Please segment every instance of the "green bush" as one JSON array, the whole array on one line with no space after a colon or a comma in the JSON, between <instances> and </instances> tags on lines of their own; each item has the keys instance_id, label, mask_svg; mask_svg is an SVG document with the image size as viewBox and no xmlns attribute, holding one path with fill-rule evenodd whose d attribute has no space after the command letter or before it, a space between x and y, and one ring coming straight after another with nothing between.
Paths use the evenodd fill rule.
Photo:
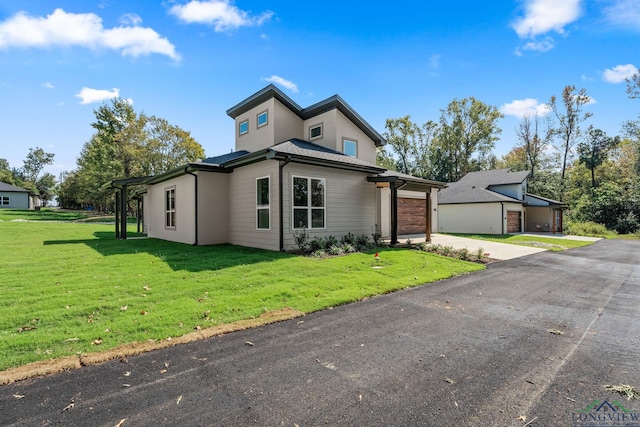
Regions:
<instances>
[{"instance_id":1,"label":"green bush","mask_svg":"<svg viewBox=\"0 0 640 427\"><path fill-rule=\"evenodd\" d=\"M564 231L567 234L586 236L603 237L609 235L613 235L618 234L614 231L608 230L604 224L600 224L593 221L586 221L584 222L568 222L565 224Z\"/></svg>"}]
</instances>

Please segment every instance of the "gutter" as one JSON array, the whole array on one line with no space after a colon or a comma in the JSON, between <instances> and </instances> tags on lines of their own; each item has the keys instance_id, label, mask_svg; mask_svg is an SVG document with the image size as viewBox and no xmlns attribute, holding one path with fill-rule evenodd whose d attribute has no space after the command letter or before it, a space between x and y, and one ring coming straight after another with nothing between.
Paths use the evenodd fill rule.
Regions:
<instances>
[{"instance_id":1,"label":"gutter","mask_svg":"<svg viewBox=\"0 0 640 427\"><path fill-rule=\"evenodd\" d=\"M189 166L184 167L184 173L191 175L195 178L195 220L194 224L195 232L195 242L193 243L194 247L198 245L198 234L199 236L198 224L198 175L192 172L191 171Z\"/></svg>"},{"instance_id":2,"label":"gutter","mask_svg":"<svg viewBox=\"0 0 640 427\"><path fill-rule=\"evenodd\" d=\"M291 160L290 156L287 156L284 161L279 163L279 175L278 179L279 185L279 247L281 252L284 252L284 225L283 212L284 208L283 195L283 169Z\"/></svg>"}]
</instances>

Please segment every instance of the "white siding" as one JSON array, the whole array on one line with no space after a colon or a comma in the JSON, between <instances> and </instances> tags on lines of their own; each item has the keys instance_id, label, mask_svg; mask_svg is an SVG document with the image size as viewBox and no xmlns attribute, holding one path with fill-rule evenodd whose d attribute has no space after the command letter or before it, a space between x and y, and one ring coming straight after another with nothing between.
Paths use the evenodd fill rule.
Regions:
<instances>
[{"instance_id":1,"label":"white siding","mask_svg":"<svg viewBox=\"0 0 640 427\"><path fill-rule=\"evenodd\" d=\"M275 126L274 109L275 99L271 98L258 106L239 116L235 120L236 151L245 150L252 152L272 146L274 143L274 132ZM268 111L268 124L259 128L257 126L257 114ZM239 133L239 124L248 119L248 133L241 135Z\"/></svg>"},{"instance_id":2,"label":"white siding","mask_svg":"<svg viewBox=\"0 0 640 427\"><path fill-rule=\"evenodd\" d=\"M448 204L438 206L438 232L463 233L502 234L503 230L502 222L506 220L506 208L505 211L505 219L501 222L502 212L502 205L499 203L478 203L474 204ZM504 229L506 230L506 224Z\"/></svg>"},{"instance_id":3,"label":"white siding","mask_svg":"<svg viewBox=\"0 0 640 427\"><path fill-rule=\"evenodd\" d=\"M220 244L229 242L229 190L230 174L205 172L197 172L198 176L198 190L199 194L198 203L198 244L203 245Z\"/></svg>"},{"instance_id":4,"label":"white siding","mask_svg":"<svg viewBox=\"0 0 640 427\"><path fill-rule=\"evenodd\" d=\"M28 192L0 192L0 196L9 197L9 205L0 205L0 208L15 209L31 209L34 207L30 205L30 198Z\"/></svg>"},{"instance_id":5,"label":"white siding","mask_svg":"<svg viewBox=\"0 0 640 427\"><path fill-rule=\"evenodd\" d=\"M291 219L291 189L293 176L316 178L324 178L326 182L326 229L320 230L306 230L311 238L332 235L339 238L350 232L355 235L367 235L370 239L376 223L376 185L366 181L366 174L329 168L303 165L291 163L284 167L283 173L284 187L283 191L284 209L283 215L284 223L284 239L285 249L296 249L293 226Z\"/></svg>"},{"instance_id":6,"label":"white siding","mask_svg":"<svg viewBox=\"0 0 640 427\"><path fill-rule=\"evenodd\" d=\"M195 177L190 175L185 175L164 182L148 186L148 191L145 200L146 221L145 228L149 237L189 244L195 244ZM173 229L165 227L165 190L173 187L175 188L176 220L176 225Z\"/></svg>"},{"instance_id":7,"label":"white siding","mask_svg":"<svg viewBox=\"0 0 640 427\"><path fill-rule=\"evenodd\" d=\"M229 241L233 244L279 251L278 182L278 161L263 161L258 163L235 169L229 178L229 192L230 196L229 203ZM256 210L256 178L270 177L270 222L271 226L269 230L257 229Z\"/></svg>"}]
</instances>

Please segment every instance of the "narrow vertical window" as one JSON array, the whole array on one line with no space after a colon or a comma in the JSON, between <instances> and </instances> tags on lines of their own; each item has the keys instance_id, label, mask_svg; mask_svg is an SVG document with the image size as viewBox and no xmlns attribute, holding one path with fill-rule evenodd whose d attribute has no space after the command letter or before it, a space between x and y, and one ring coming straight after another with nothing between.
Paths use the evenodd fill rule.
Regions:
<instances>
[{"instance_id":1,"label":"narrow vertical window","mask_svg":"<svg viewBox=\"0 0 640 427\"><path fill-rule=\"evenodd\" d=\"M263 112L258 114L257 117L257 126L258 128L264 126L268 124L268 112L266 111Z\"/></svg>"},{"instance_id":2,"label":"narrow vertical window","mask_svg":"<svg viewBox=\"0 0 640 427\"><path fill-rule=\"evenodd\" d=\"M166 190L165 191L166 198L165 207L165 226L168 228L175 228L175 217L176 213L175 204L175 188L171 188Z\"/></svg>"},{"instance_id":3,"label":"narrow vertical window","mask_svg":"<svg viewBox=\"0 0 640 427\"><path fill-rule=\"evenodd\" d=\"M343 153L349 156L356 157L357 157L357 142L352 140L348 140L346 139L344 140L343 141Z\"/></svg>"},{"instance_id":4,"label":"narrow vertical window","mask_svg":"<svg viewBox=\"0 0 640 427\"><path fill-rule=\"evenodd\" d=\"M309 178L303 177L293 177L292 197L293 203L293 229L309 228L310 229L320 229L325 228L326 220L325 191L326 185L324 179Z\"/></svg>"},{"instance_id":5,"label":"narrow vertical window","mask_svg":"<svg viewBox=\"0 0 640 427\"><path fill-rule=\"evenodd\" d=\"M269 177L265 177L256 179L256 225L257 229L270 229L270 198Z\"/></svg>"},{"instance_id":6,"label":"narrow vertical window","mask_svg":"<svg viewBox=\"0 0 640 427\"><path fill-rule=\"evenodd\" d=\"M239 125L239 135L243 135L249 132L249 127L248 120L243 120Z\"/></svg>"}]
</instances>

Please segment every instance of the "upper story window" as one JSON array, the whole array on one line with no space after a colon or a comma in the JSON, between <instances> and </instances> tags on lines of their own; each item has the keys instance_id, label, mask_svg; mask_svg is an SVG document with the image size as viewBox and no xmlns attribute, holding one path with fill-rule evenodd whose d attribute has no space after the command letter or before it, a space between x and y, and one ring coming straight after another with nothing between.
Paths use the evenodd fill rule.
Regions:
<instances>
[{"instance_id":1,"label":"upper story window","mask_svg":"<svg viewBox=\"0 0 640 427\"><path fill-rule=\"evenodd\" d=\"M309 139L312 140L317 139L322 137L323 131L322 124L317 124L319 125L311 126L309 129Z\"/></svg>"},{"instance_id":2,"label":"upper story window","mask_svg":"<svg viewBox=\"0 0 640 427\"><path fill-rule=\"evenodd\" d=\"M343 153L349 156L356 157L357 157L357 141L344 139L343 142Z\"/></svg>"},{"instance_id":3,"label":"upper story window","mask_svg":"<svg viewBox=\"0 0 640 427\"><path fill-rule=\"evenodd\" d=\"M248 120L245 120L241 122L240 121L238 129L239 131L239 135L243 135L249 132L249 124Z\"/></svg>"},{"instance_id":4,"label":"upper story window","mask_svg":"<svg viewBox=\"0 0 640 427\"><path fill-rule=\"evenodd\" d=\"M265 111L263 112L262 112L257 115L257 126L258 128L264 126L268 124L268 113L269 112Z\"/></svg>"},{"instance_id":5,"label":"upper story window","mask_svg":"<svg viewBox=\"0 0 640 427\"><path fill-rule=\"evenodd\" d=\"M269 194L270 190L269 185L269 177L265 177L256 179L256 210L257 214L256 219L256 225L257 229L270 229L270 209Z\"/></svg>"}]
</instances>

